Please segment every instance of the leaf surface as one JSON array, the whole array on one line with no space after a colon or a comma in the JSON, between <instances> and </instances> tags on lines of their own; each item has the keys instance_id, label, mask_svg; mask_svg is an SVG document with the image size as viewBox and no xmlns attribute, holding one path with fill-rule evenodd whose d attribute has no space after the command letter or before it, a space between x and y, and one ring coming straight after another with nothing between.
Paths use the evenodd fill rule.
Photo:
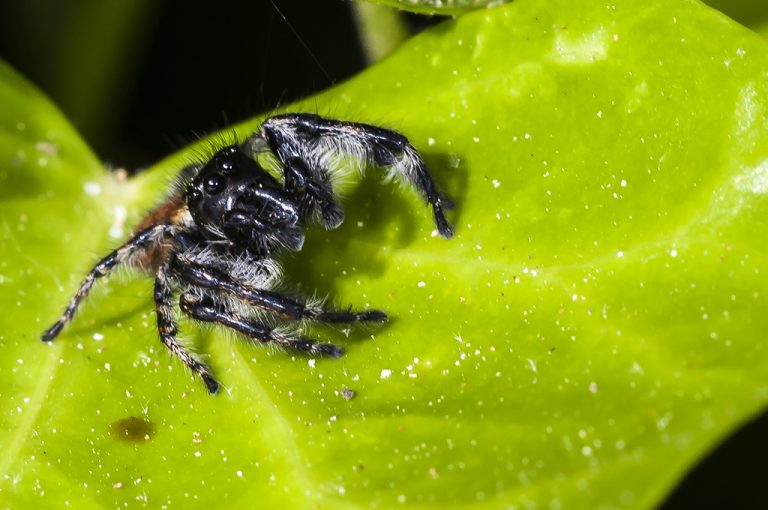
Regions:
<instances>
[{"instance_id":1,"label":"leaf surface","mask_svg":"<svg viewBox=\"0 0 768 510\"><path fill-rule=\"evenodd\" d=\"M182 321L183 336L209 358L226 391L214 398L157 341L149 277L125 274L97 287L76 320L50 347L39 343L39 333L55 319L91 264L124 239L145 210L162 199L169 180L196 153L210 150L205 142L126 182L104 171L73 131L40 95L6 68L0 68L0 252L0 352L0 499L9 507L214 507L345 508L374 507L651 508L693 463L725 435L765 406L768 396L766 350L768 139L766 42L711 9L691 1L629 1L613 7L597 1L523 0L438 26L351 81L290 108L397 128L421 148L436 178L456 201L454 240L433 237L429 213L414 194L380 183L373 168L363 180L350 174L345 225L332 232L313 230L300 254L283 258L287 282L308 294L328 295L332 304L386 309L394 319L382 329L314 329L312 335L344 345L348 353L341 360L308 360ZM234 129L243 137L259 125L256 119Z\"/></svg>"}]
</instances>

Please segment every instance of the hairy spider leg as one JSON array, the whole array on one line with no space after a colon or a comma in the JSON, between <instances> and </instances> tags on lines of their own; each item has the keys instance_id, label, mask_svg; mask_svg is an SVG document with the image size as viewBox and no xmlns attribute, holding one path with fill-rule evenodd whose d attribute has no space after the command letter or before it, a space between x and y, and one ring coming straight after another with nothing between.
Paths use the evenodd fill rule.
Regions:
<instances>
[{"instance_id":1,"label":"hairy spider leg","mask_svg":"<svg viewBox=\"0 0 768 510\"><path fill-rule=\"evenodd\" d=\"M183 293L180 299L180 309L192 318L207 322L213 322L221 324L262 343L271 342L292 350L303 352L313 355L327 356L337 358L343 354L343 349L333 344L316 342L308 339L299 338L276 330L254 319L240 315L230 311L222 304L216 304L215 300L210 297L202 297L187 293Z\"/></svg>"},{"instance_id":2,"label":"hairy spider leg","mask_svg":"<svg viewBox=\"0 0 768 510\"><path fill-rule=\"evenodd\" d=\"M344 153L362 159L381 167L387 167L394 177L404 179L417 189L432 207L435 223L440 234L449 239L454 233L445 216L444 210L452 208L453 204L440 190L433 180L420 154L406 138L398 132L366 124L327 119L314 114L295 113L274 116L265 120L260 131L251 137L263 137L271 151L278 157L286 175L286 186L290 183L290 172L303 171L296 163L296 159L303 163L303 169L308 174L303 177L321 188L329 188L328 159ZM249 140L243 145L245 149L258 146L257 142ZM331 190L325 189L325 195L333 195Z\"/></svg>"},{"instance_id":3,"label":"hairy spider leg","mask_svg":"<svg viewBox=\"0 0 768 510\"><path fill-rule=\"evenodd\" d=\"M213 376L208 366L193 356L176 338L178 331L173 315L173 290L169 274L169 264L166 262L161 265L156 274L154 289L154 299L156 306L157 324L162 343L189 368L200 376L211 394L216 394L219 390L219 384Z\"/></svg>"},{"instance_id":4,"label":"hairy spider leg","mask_svg":"<svg viewBox=\"0 0 768 510\"><path fill-rule=\"evenodd\" d=\"M248 304L263 310L289 319L298 320L306 319L321 322L333 323L378 322L386 321L387 317L383 311L375 310L358 312L348 311L328 311L307 305L282 294L267 290L254 288L236 281L219 269L203 265L182 257L172 257L170 268L177 277L183 281L201 288L231 295Z\"/></svg>"},{"instance_id":5,"label":"hairy spider leg","mask_svg":"<svg viewBox=\"0 0 768 510\"><path fill-rule=\"evenodd\" d=\"M373 310L358 312L350 310L322 310L316 311L314 316L310 319L320 322L327 323L340 323L371 322L378 323L387 321L387 316L385 312L378 310Z\"/></svg>"},{"instance_id":6,"label":"hairy spider leg","mask_svg":"<svg viewBox=\"0 0 768 510\"><path fill-rule=\"evenodd\" d=\"M344 211L339 202L335 199L331 183L326 172L313 172L301 158L293 157L286 161L283 167L286 191L300 197L300 211L303 218L310 217L315 210L319 211L321 223L325 228L334 229L341 225L344 219Z\"/></svg>"},{"instance_id":7,"label":"hairy spider leg","mask_svg":"<svg viewBox=\"0 0 768 510\"><path fill-rule=\"evenodd\" d=\"M109 254L96 264L84 279L62 315L53 325L42 334L42 341L51 342L61 331L66 324L71 321L82 300L86 297L96 280L107 275L118 265L124 262L139 251L144 249L151 244L169 235L173 229L172 225L160 224L143 229L118 248Z\"/></svg>"}]
</instances>

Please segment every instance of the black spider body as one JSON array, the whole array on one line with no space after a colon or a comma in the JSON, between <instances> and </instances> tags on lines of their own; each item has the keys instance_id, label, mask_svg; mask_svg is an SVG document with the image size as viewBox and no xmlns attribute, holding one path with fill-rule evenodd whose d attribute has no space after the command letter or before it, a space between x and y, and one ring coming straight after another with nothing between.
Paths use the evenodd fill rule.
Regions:
<instances>
[{"instance_id":1,"label":"black spider body","mask_svg":"<svg viewBox=\"0 0 768 510\"><path fill-rule=\"evenodd\" d=\"M268 118L245 143L222 148L203 164L187 167L180 172L178 191L146 217L129 240L100 261L85 278L61 317L42 335L43 341L52 341L73 316L78 306L98 278L108 275L115 266L125 262L151 271L155 276L154 296L160 340L191 369L199 374L212 394L220 388L208 367L178 342L173 299L178 293L181 312L197 320L221 324L262 343L270 342L314 355L337 357L344 352L337 346L306 339L275 323L307 320L330 323L383 322L387 314L376 310L358 312L326 310L320 304L282 294L275 289L280 281L280 270L275 258L281 250L299 251L304 243L304 229L314 222L330 229L340 226L345 216L332 187L333 169L351 161L387 168L392 176L414 186L432 207L437 228L445 238L453 235L442 210L451 206L434 183L419 153L402 134L374 126L323 118L313 114L287 114ZM255 156L262 151L270 151L276 158L284 176L281 182L260 166Z\"/></svg>"}]
</instances>

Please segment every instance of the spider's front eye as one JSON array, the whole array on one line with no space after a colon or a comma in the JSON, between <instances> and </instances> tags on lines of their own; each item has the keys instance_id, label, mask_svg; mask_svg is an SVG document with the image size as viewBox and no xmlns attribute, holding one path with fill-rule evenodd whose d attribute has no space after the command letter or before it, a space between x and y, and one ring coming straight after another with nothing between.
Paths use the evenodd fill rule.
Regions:
<instances>
[{"instance_id":1,"label":"spider's front eye","mask_svg":"<svg viewBox=\"0 0 768 510\"><path fill-rule=\"evenodd\" d=\"M233 171L235 164L231 159L224 159L220 161L219 160L218 168L224 173L228 173L232 171Z\"/></svg>"},{"instance_id":2,"label":"spider's front eye","mask_svg":"<svg viewBox=\"0 0 768 510\"><path fill-rule=\"evenodd\" d=\"M217 174L212 175L207 177L204 182L204 186L206 193L213 195L219 193L224 190L225 185L225 181L222 176Z\"/></svg>"}]
</instances>

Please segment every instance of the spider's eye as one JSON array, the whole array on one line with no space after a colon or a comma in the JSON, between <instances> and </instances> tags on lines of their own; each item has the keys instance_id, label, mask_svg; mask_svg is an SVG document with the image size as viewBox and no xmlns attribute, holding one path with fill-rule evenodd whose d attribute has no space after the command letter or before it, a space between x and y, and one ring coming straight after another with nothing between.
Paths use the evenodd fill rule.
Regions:
<instances>
[{"instance_id":1,"label":"spider's eye","mask_svg":"<svg viewBox=\"0 0 768 510\"><path fill-rule=\"evenodd\" d=\"M192 201L197 201L202 197L202 193L197 189L193 188L189 193L189 200Z\"/></svg>"},{"instance_id":2,"label":"spider's eye","mask_svg":"<svg viewBox=\"0 0 768 510\"><path fill-rule=\"evenodd\" d=\"M217 174L213 174L205 179L204 186L206 193L213 195L219 193L223 190L225 186L225 182L222 176Z\"/></svg>"},{"instance_id":3,"label":"spider's eye","mask_svg":"<svg viewBox=\"0 0 768 510\"><path fill-rule=\"evenodd\" d=\"M224 159L219 161L218 166L219 170L220 170L224 173L228 173L234 170L235 164L233 160L231 159Z\"/></svg>"}]
</instances>

